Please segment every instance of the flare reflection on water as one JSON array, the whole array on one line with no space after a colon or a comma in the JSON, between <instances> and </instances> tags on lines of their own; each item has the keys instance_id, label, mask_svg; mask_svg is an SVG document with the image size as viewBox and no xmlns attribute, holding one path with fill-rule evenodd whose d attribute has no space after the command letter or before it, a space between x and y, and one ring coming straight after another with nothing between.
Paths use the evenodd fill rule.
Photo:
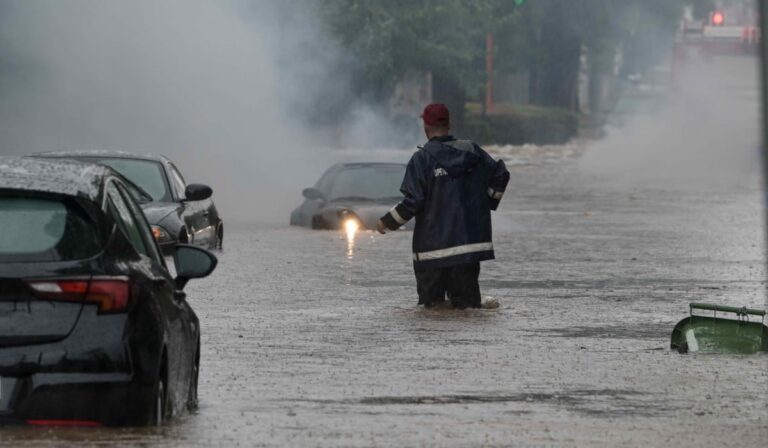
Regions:
<instances>
[{"instance_id":1,"label":"flare reflection on water","mask_svg":"<svg viewBox=\"0 0 768 448\"><path fill-rule=\"evenodd\" d=\"M344 227L347 237L347 256L350 260L354 254L354 242L356 234L360 227L360 223L355 218L349 218L344 223Z\"/></svg>"}]
</instances>

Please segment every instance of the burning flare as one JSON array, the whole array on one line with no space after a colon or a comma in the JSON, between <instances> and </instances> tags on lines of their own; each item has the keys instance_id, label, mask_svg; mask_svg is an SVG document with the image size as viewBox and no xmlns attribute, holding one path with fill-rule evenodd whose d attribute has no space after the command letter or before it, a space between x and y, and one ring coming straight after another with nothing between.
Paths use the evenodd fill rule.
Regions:
<instances>
[{"instance_id":1,"label":"burning flare","mask_svg":"<svg viewBox=\"0 0 768 448\"><path fill-rule=\"evenodd\" d=\"M344 223L344 228L346 232L348 240L353 240L357 231L358 231L360 226L358 221L355 219L347 219Z\"/></svg>"}]
</instances>

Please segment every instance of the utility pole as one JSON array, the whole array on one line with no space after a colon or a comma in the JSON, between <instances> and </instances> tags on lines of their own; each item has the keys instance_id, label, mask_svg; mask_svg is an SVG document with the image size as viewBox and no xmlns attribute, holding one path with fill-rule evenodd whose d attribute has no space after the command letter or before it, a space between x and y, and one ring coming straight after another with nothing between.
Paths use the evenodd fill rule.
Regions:
<instances>
[{"instance_id":1,"label":"utility pole","mask_svg":"<svg viewBox=\"0 0 768 448\"><path fill-rule=\"evenodd\" d=\"M761 35L760 38L760 51L759 53L761 65L762 95L762 132L763 130L761 149L763 165L763 178L764 188L768 191L768 89L768 45L763 37L765 36L765 30L768 29L768 0L759 0L759 26ZM768 239L768 227L765 231ZM768 213L767 207L764 213Z\"/></svg>"},{"instance_id":2,"label":"utility pole","mask_svg":"<svg viewBox=\"0 0 768 448\"><path fill-rule=\"evenodd\" d=\"M493 56L494 58L493 49L493 35L489 32L486 37L486 68L487 76L485 96L485 102L484 113L493 113Z\"/></svg>"}]
</instances>

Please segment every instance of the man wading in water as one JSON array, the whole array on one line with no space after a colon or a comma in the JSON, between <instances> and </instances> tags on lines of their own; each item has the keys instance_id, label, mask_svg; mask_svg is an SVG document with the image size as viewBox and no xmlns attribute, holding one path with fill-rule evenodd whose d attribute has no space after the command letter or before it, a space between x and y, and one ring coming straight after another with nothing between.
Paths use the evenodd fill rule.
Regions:
<instances>
[{"instance_id":1,"label":"man wading in water","mask_svg":"<svg viewBox=\"0 0 768 448\"><path fill-rule=\"evenodd\" d=\"M413 237L413 256L419 303L428 308L445 302L446 291L451 304L457 309L478 308L482 305L478 281L481 261L494 258L490 211L496 210L509 180L509 174L503 161L496 161L476 144L468 140L458 140L450 135L450 114L444 104L430 104L424 110L422 117L428 142L414 154L408 164L401 188L405 198L378 221L378 231L395 230L412 218L416 219Z\"/></svg>"}]
</instances>

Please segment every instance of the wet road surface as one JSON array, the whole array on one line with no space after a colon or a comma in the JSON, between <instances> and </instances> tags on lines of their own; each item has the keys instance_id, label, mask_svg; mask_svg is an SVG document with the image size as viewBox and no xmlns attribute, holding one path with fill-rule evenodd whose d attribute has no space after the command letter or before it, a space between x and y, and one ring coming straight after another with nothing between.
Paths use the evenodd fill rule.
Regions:
<instances>
[{"instance_id":1,"label":"wet road surface","mask_svg":"<svg viewBox=\"0 0 768 448\"><path fill-rule=\"evenodd\" d=\"M158 429L70 429L8 428L0 430L0 444L7 446L65 445L74 441L97 445L224 446L762 446L768 438L768 356L681 355L669 350L669 337L674 324L688 314L688 302L698 301L765 308L765 281L762 196L757 168L739 175L702 183L633 182L593 174L581 161L585 149L569 147L501 150L511 163L512 181L494 224L497 260L483 264L481 286L485 299L499 300L500 308L465 311L418 309L410 260L410 232L381 235L362 231L351 242L341 232L313 231L274 224L229 226L218 269L210 279L190 283L187 294L202 323L202 351L199 410Z\"/></svg>"},{"instance_id":2,"label":"wet road surface","mask_svg":"<svg viewBox=\"0 0 768 448\"><path fill-rule=\"evenodd\" d=\"M88 440L94 443L147 443L172 446L345 445L598 445L691 444L758 445L768 437L768 359L764 356L683 356L668 350L670 330L686 314L688 301L703 301L763 307L765 290L758 189L735 185L729 191L687 192L651 189L627 191L586 183L574 169L527 166L513 169L513 188L495 222L498 260L483 264L482 285L484 296L500 300L500 309L467 311L417 309L409 260L410 232L385 235L359 233L351 245L341 233L262 225L230 228L218 270L212 278L190 284L189 297L202 322L203 340L199 411L160 429L114 430L3 429L0 443L12 445Z\"/></svg>"}]
</instances>

